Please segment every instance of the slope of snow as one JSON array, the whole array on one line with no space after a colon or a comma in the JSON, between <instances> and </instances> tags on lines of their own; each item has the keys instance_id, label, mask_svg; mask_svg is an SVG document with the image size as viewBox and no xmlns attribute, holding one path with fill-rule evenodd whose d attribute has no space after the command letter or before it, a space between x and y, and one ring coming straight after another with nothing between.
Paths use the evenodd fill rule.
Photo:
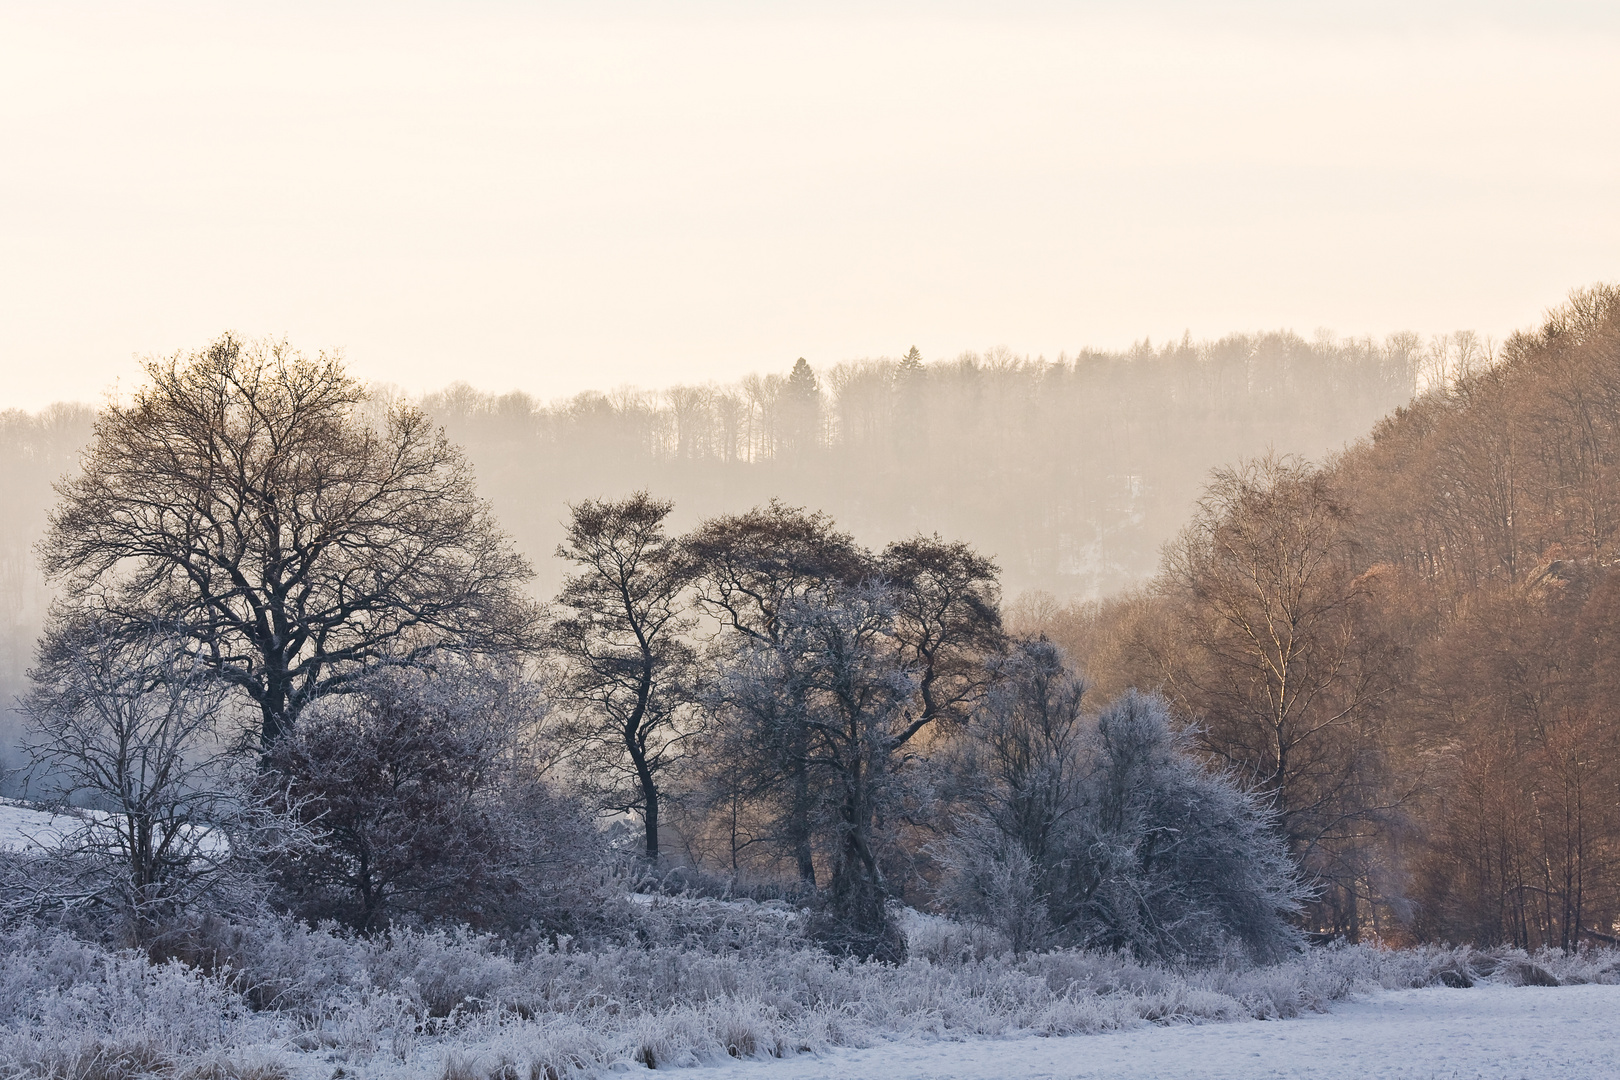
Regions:
<instances>
[{"instance_id":1,"label":"slope of snow","mask_svg":"<svg viewBox=\"0 0 1620 1080\"><path fill-rule=\"evenodd\" d=\"M781 1061L739 1062L680 1071L691 1080L1069 1080L1371 1080L1513 1080L1548 1077L1564 1080L1613 1080L1620 1075L1620 986L1591 985L1554 988L1483 986L1465 990L1430 989L1387 992L1337 1006L1333 1012L1284 1021L1141 1028L1105 1035L928 1043L893 1043L866 1049L846 1049Z\"/></svg>"},{"instance_id":2,"label":"slope of snow","mask_svg":"<svg viewBox=\"0 0 1620 1080\"><path fill-rule=\"evenodd\" d=\"M54 814L18 800L0 799L0 850L25 851L43 851L51 849L92 822L106 823L112 820L104 811L79 809L70 814ZM199 833L198 850L205 854L223 854L229 851L228 841L206 829Z\"/></svg>"},{"instance_id":3,"label":"slope of snow","mask_svg":"<svg viewBox=\"0 0 1620 1080\"><path fill-rule=\"evenodd\" d=\"M0 800L0 849L17 851L36 850L55 845L65 836L81 826L81 822L77 817L47 813L15 800Z\"/></svg>"}]
</instances>

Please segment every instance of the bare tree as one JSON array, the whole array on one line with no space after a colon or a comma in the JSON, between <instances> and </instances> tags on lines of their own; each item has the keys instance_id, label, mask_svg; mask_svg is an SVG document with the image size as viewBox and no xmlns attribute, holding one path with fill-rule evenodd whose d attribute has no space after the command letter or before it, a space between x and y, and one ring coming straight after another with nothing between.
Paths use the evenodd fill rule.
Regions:
<instances>
[{"instance_id":1,"label":"bare tree","mask_svg":"<svg viewBox=\"0 0 1620 1080\"><path fill-rule=\"evenodd\" d=\"M1406 797L1392 784L1383 760L1385 708L1402 671L1376 619L1368 618L1376 576L1360 572L1346 506L1325 474L1296 459L1268 457L1217 473L1193 522L1168 552L1162 581L1176 609L1168 647L1155 646L1165 687L1182 709L1200 720L1199 743L1251 786L1273 799L1283 836L1308 870L1351 890L1364 875L1360 855Z\"/></svg>"},{"instance_id":2,"label":"bare tree","mask_svg":"<svg viewBox=\"0 0 1620 1080\"><path fill-rule=\"evenodd\" d=\"M228 689L181 643L157 626L135 634L121 619L82 619L56 628L44 647L33 690L23 704L30 724L25 746L37 777L58 807L78 822L40 855L12 863L11 903L38 908L108 908L132 939L149 943L178 917L200 906L213 910L249 907L263 900L258 858L299 847L307 840L295 822L267 810L254 795L250 773L244 771L244 746L231 729Z\"/></svg>"},{"instance_id":3,"label":"bare tree","mask_svg":"<svg viewBox=\"0 0 1620 1080\"><path fill-rule=\"evenodd\" d=\"M91 603L138 635L154 622L186 642L197 661L249 696L260 708L260 743L266 747L290 729L301 710L319 695L342 688L378 664L409 664L440 650L501 654L525 648L534 641L535 609L516 589L531 571L494 525L462 454L413 406L389 405L376 426L366 417L368 394L332 355L310 359L276 342L247 345L228 334L198 353L146 362L147 383L128 405L110 404L101 414L78 476L63 482L40 549L45 570L64 588L63 618Z\"/></svg>"},{"instance_id":4,"label":"bare tree","mask_svg":"<svg viewBox=\"0 0 1620 1080\"><path fill-rule=\"evenodd\" d=\"M910 726L917 681L904 664L893 640L894 600L882 586L870 585L836 592L813 593L779 611L779 633L776 642L756 641L730 658L722 670L713 701L728 712L727 722L756 744L796 748L803 758L794 767L804 773L818 810L812 821L824 833L833 868L819 932L825 941L863 956L897 959L905 950L885 907L892 894L880 857L883 810L893 810L899 791L900 751Z\"/></svg>"},{"instance_id":5,"label":"bare tree","mask_svg":"<svg viewBox=\"0 0 1620 1080\"><path fill-rule=\"evenodd\" d=\"M917 676L916 692L897 703L897 712L886 720L880 755L887 761L936 721L959 721L992 678L982 660L1001 644L995 565L965 545L922 536L890 545L878 559L835 530L830 518L773 503L743 515L708 521L686 541L696 574L698 603L728 630L716 640L718 665L733 668L738 658L788 647L783 613L792 610L799 635L809 607L837 607L874 589L883 596L888 614L881 642L895 654L888 661ZM711 749L735 767L720 770L721 802L735 813L739 797L752 805L751 822L768 827L768 835L733 833L733 841L751 844L762 840L793 858L802 882L816 884L814 815L824 798L814 767L813 726L789 719L767 722L761 713L735 730L711 731ZM712 714L724 724L744 715L727 707L724 678L719 691L711 693ZM774 706L787 718L810 715L811 703L778 698ZM783 676L776 684L778 695L805 692L808 682ZM785 671L803 666L785 659ZM839 856L828 850L836 871Z\"/></svg>"},{"instance_id":6,"label":"bare tree","mask_svg":"<svg viewBox=\"0 0 1620 1080\"><path fill-rule=\"evenodd\" d=\"M781 645L780 611L816 591L855 586L876 571L871 556L821 512L811 513L774 501L745 513L707 520L683 541L693 571L697 604L726 630L713 645L719 656L747 643ZM773 838L791 852L801 882L816 884L810 818L814 803L804 765L803 727L783 724L771 729L774 740L750 745L745 751L722 733L729 755L744 751L756 767L742 770L722 768L713 778L720 786L713 794L731 808L734 825L739 801L779 804L765 816L781 834ZM759 837L741 838L732 830L733 862L737 843L751 843Z\"/></svg>"},{"instance_id":7,"label":"bare tree","mask_svg":"<svg viewBox=\"0 0 1620 1080\"><path fill-rule=\"evenodd\" d=\"M690 574L679 543L664 532L664 522L673 505L639 492L619 502L588 500L572 506L566 539L556 554L581 568L564 583L557 602L574 612L554 625L551 639L568 666L561 688L573 712L562 729L582 764L581 772L607 808L642 816L647 860L658 860L662 776L676 760L682 712L690 702L694 653L684 636L693 624L681 607Z\"/></svg>"}]
</instances>

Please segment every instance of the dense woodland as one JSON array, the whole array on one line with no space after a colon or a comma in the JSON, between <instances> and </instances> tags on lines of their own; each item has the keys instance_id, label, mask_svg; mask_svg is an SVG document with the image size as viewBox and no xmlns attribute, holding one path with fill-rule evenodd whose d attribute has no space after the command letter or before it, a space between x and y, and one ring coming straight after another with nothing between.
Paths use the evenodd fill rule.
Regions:
<instances>
[{"instance_id":1,"label":"dense woodland","mask_svg":"<svg viewBox=\"0 0 1620 1080\"><path fill-rule=\"evenodd\" d=\"M1572 947L1584 940L1609 940L1620 905L1620 750L1613 652L1620 621L1620 576L1614 571L1620 506L1620 291L1606 286L1577 293L1538 330L1513 336L1493 363L1464 368L1379 424L1367 439L1320 467L1275 456L1219 473L1151 585L1099 603L1069 606L1034 597L1019 608L1012 624L1059 640L1105 694L1129 685L1162 687L1184 716L1195 718L1204 751L1274 796L1291 849L1331 885L1317 912L1324 928L1458 940Z\"/></svg>"}]
</instances>

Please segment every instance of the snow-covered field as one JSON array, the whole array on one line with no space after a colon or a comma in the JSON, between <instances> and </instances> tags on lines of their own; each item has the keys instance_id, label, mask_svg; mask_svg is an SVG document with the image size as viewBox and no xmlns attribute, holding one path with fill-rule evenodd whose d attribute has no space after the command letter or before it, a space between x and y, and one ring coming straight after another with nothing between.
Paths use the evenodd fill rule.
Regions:
<instances>
[{"instance_id":1,"label":"snow-covered field","mask_svg":"<svg viewBox=\"0 0 1620 1080\"><path fill-rule=\"evenodd\" d=\"M934 961L920 955L900 966L842 963L791 942L784 927L737 901L634 904L646 932L668 917L683 943L626 945L509 955L493 940L463 933L401 931L372 938L336 935L275 918L218 929L215 973L28 928L0 932L0 1078L139 1080L150 1077L232 1080L581 1080L652 1069L702 1080L887 1080L1023 1078L1413 1078L1620 1077L1620 952L1536 953L1429 947L1397 951L1359 945L1316 950L1276 966L1245 970L1161 968L1113 954L1071 952ZM699 917L716 919L702 942L691 942Z\"/></svg>"},{"instance_id":2,"label":"snow-covered field","mask_svg":"<svg viewBox=\"0 0 1620 1080\"><path fill-rule=\"evenodd\" d=\"M1551 988L1484 986L1463 990L1437 988L1381 992L1338 1005L1330 1012L1287 1020L1195 1025L1149 1026L1109 1034L955 1042L893 1043L867 1049L837 1049L780 1061L728 1063L682 1071L693 1080L1024 1080L1059 1078L1082 1080L1263 1080L1270 1077L1321 1080L1379 1080L1383 1078L1612 1080L1620 1076L1620 986L1592 985Z\"/></svg>"},{"instance_id":3,"label":"snow-covered field","mask_svg":"<svg viewBox=\"0 0 1620 1080\"><path fill-rule=\"evenodd\" d=\"M13 800L0 799L0 849L17 851L38 850L59 843L61 839L81 826L82 822L76 817L50 814Z\"/></svg>"}]
</instances>

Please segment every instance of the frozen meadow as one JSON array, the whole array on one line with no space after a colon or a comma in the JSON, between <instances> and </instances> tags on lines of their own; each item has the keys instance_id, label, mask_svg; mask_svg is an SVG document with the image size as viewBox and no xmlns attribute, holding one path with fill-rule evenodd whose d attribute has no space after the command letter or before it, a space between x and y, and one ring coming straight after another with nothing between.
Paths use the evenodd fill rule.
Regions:
<instances>
[{"instance_id":1,"label":"frozen meadow","mask_svg":"<svg viewBox=\"0 0 1620 1080\"><path fill-rule=\"evenodd\" d=\"M53 932L27 928L0 935L0 1076L100 1080L159 1076L187 1080L365 1077L434 1080L543 1080L672 1069L696 1078L1127 1077L1609 1077L1620 1069L1620 953L1609 950L1572 954L1322 947L1274 966L1176 969L1140 964L1119 955L1063 951L1011 958L974 932L930 916L907 920L912 958L901 965L839 961L802 943L795 912L783 905L659 896L622 905L626 938L585 948L538 945L520 953L472 933L398 932L371 939L315 930L284 920L202 929L187 960L155 965L139 953L110 950Z\"/></svg>"},{"instance_id":2,"label":"frozen meadow","mask_svg":"<svg viewBox=\"0 0 1620 1080\"><path fill-rule=\"evenodd\" d=\"M26 925L0 934L0 1078L52 1080L334 1080L554 1080L675 1069L695 1080L989 1080L1003 1078L1419 1078L1610 1077L1620 1075L1620 950L1573 954L1434 948L1391 950L1362 946L1316 948L1281 964L1176 968L1143 964L1118 954L1065 950L1014 957L993 934L913 911L903 916L910 959L899 966L834 959L803 939L803 913L783 903L633 893L615 906L609 930L587 946L569 939L516 946L465 931L400 931L368 938L279 919L203 925L168 963ZM13 803L0 808L0 847L18 851L53 840L76 822Z\"/></svg>"},{"instance_id":3,"label":"frozen meadow","mask_svg":"<svg viewBox=\"0 0 1620 1080\"><path fill-rule=\"evenodd\" d=\"M1562 1080L1605 1080L1620 1075L1620 986L1589 985L1557 988L1477 987L1468 991L1441 988L1374 992L1335 1005L1329 1013L1304 1015L1285 1023L1141 1025L1131 1030L1094 1035L939 1043L896 1043L863 1050L838 1049L781 1063L707 1066L688 1073L695 1080L995 1080L1032 1080L1061 1077L1076 1080L1293 1080L1382 1080L1386 1078L1456 1080L1558 1077Z\"/></svg>"}]
</instances>

